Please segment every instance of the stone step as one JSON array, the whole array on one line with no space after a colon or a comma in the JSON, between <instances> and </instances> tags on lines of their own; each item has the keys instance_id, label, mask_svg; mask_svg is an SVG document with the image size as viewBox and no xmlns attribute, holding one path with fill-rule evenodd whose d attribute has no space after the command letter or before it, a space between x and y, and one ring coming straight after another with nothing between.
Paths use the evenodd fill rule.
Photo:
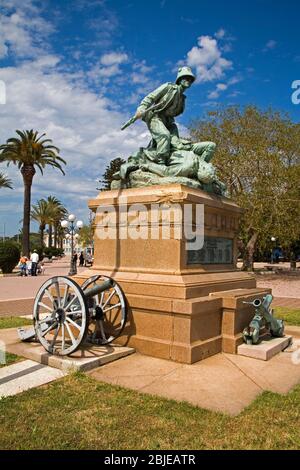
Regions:
<instances>
[{"instance_id":1,"label":"stone step","mask_svg":"<svg viewBox=\"0 0 300 470\"><path fill-rule=\"evenodd\" d=\"M249 345L245 343L237 347L238 354L252 358L266 361L270 359L277 354L282 351L289 346L292 341L292 336L288 335L281 338L268 337L267 339L263 339L259 344L253 345Z\"/></svg>"},{"instance_id":2,"label":"stone step","mask_svg":"<svg viewBox=\"0 0 300 470\"><path fill-rule=\"evenodd\" d=\"M31 360L24 360L24 361L4 367L0 369L0 398L17 394L29 389L40 386L60 378L66 374L61 370L41 364Z\"/></svg>"},{"instance_id":3,"label":"stone step","mask_svg":"<svg viewBox=\"0 0 300 470\"><path fill-rule=\"evenodd\" d=\"M89 344L84 345L70 356L57 356L47 353L43 347L37 342L23 342L19 340L16 328L0 330L0 341L4 342L6 351L36 362L56 368L65 372L76 371L84 371L92 369L126 356L135 352L135 348L113 345L100 346Z\"/></svg>"}]
</instances>

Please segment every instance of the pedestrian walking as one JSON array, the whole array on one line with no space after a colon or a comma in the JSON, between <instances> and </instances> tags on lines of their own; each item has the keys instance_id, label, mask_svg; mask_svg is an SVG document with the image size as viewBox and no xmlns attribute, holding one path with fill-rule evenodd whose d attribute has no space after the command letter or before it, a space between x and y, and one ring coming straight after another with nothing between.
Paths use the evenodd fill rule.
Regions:
<instances>
[{"instance_id":1,"label":"pedestrian walking","mask_svg":"<svg viewBox=\"0 0 300 470\"><path fill-rule=\"evenodd\" d=\"M20 262L19 260L20 274L22 276L27 276L27 264L28 258L25 256L21 255Z\"/></svg>"},{"instance_id":2,"label":"pedestrian walking","mask_svg":"<svg viewBox=\"0 0 300 470\"><path fill-rule=\"evenodd\" d=\"M79 257L79 266L83 266L82 267L84 266L84 259L85 261L84 255L82 250Z\"/></svg>"},{"instance_id":3,"label":"pedestrian walking","mask_svg":"<svg viewBox=\"0 0 300 470\"><path fill-rule=\"evenodd\" d=\"M36 249L35 249L31 255L30 259L32 263L31 268L31 275L33 276L37 276L37 268L39 260L39 256Z\"/></svg>"},{"instance_id":4,"label":"pedestrian walking","mask_svg":"<svg viewBox=\"0 0 300 470\"><path fill-rule=\"evenodd\" d=\"M76 268L78 257L77 253L76 252L73 256L73 261L72 259L73 262L73 264Z\"/></svg>"},{"instance_id":5,"label":"pedestrian walking","mask_svg":"<svg viewBox=\"0 0 300 470\"><path fill-rule=\"evenodd\" d=\"M32 275L32 261L28 259L26 263L27 267L27 273L29 276Z\"/></svg>"}]
</instances>

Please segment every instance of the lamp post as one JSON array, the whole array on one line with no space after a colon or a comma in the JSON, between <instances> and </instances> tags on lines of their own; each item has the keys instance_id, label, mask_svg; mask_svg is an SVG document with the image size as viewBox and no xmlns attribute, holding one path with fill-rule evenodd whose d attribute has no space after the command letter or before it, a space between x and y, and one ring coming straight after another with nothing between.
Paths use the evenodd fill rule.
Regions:
<instances>
[{"instance_id":1,"label":"lamp post","mask_svg":"<svg viewBox=\"0 0 300 470\"><path fill-rule=\"evenodd\" d=\"M69 228L69 237L67 238L71 238L71 253L70 268L69 275L72 276L76 274L77 274L77 266L73 259L74 257L74 238L78 238L80 236L77 234L75 234L75 228L80 229L82 228L83 224L82 220L78 220L75 225L76 216L73 214L68 215L68 220L63 220L61 223L62 228L66 229Z\"/></svg>"},{"instance_id":2,"label":"lamp post","mask_svg":"<svg viewBox=\"0 0 300 470\"><path fill-rule=\"evenodd\" d=\"M274 247L275 245L276 239L273 235L271 238L271 241L273 245L272 246L271 253L271 264L275 263L274 262Z\"/></svg>"}]
</instances>

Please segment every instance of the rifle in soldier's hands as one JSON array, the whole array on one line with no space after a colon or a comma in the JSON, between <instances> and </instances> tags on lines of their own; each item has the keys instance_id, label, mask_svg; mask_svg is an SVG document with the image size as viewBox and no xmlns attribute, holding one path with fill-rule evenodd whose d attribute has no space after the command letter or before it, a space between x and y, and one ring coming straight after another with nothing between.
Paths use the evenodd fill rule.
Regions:
<instances>
[{"instance_id":1,"label":"rifle in soldier's hands","mask_svg":"<svg viewBox=\"0 0 300 470\"><path fill-rule=\"evenodd\" d=\"M123 130L130 126L132 124L139 119L141 119L145 113L137 113L126 122L122 125L121 130Z\"/></svg>"},{"instance_id":2,"label":"rifle in soldier's hands","mask_svg":"<svg viewBox=\"0 0 300 470\"><path fill-rule=\"evenodd\" d=\"M148 112L153 110L161 106L161 103L157 103L151 106L143 112L138 112L126 122L122 125L121 130L124 130L139 119L142 119Z\"/></svg>"}]
</instances>

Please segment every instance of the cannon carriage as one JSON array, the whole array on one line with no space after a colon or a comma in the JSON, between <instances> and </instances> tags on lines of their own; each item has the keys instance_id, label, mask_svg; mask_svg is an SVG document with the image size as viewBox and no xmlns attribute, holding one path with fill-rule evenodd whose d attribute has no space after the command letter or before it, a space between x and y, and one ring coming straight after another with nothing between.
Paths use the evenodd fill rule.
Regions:
<instances>
[{"instance_id":1,"label":"cannon carriage","mask_svg":"<svg viewBox=\"0 0 300 470\"><path fill-rule=\"evenodd\" d=\"M81 286L73 279L65 276L55 276L47 280L40 288L36 296L33 309L33 328L29 330L19 329L20 340L26 341L35 339L40 342L47 352L61 356L70 355L86 342L101 345L111 344L122 332L125 326L127 318L127 309L126 300L121 288L112 278L100 275L95 275L86 280Z\"/></svg>"}]
</instances>

